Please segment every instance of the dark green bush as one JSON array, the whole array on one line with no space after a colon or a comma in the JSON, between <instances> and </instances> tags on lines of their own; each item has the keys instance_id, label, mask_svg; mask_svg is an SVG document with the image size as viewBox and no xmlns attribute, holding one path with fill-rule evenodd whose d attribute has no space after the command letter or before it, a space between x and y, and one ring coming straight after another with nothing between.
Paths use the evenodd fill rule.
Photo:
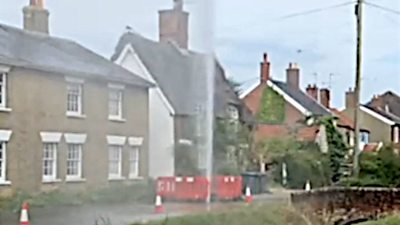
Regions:
<instances>
[{"instance_id":1,"label":"dark green bush","mask_svg":"<svg viewBox=\"0 0 400 225\"><path fill-rule=\"evenodd\" d=\"M400 157L394 153L393 148L389 146L383 148L380 152L376 153L362 153L360 159L360 171L359 178L352 178L346 179L342 181L342 185L347 186L375 187L400 187Z\"/></svg>"}]
</instances>

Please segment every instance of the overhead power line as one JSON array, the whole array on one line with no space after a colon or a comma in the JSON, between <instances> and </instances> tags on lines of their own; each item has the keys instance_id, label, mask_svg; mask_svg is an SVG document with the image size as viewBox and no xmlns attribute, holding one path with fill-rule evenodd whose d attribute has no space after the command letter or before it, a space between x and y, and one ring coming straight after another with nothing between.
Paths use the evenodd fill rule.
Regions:
<instances>
[{"instance_id":1,"label":"overhead power line","mask_svg":"<svg viewBox=\"0 0 400 225\"><path fill-rule=\"evenodd\" d=\"M400 15L400 11L393 9L387 8L389 7L382 6L378 4L367 2L365 1L364 3L369 6L380 9L381 10L391 13L398 15Z\"/></svg>"},{"instance_id":2,"label":"overhead power line","mask_svg":"<svg viewBox=\"0 0 400 225\"><path fill-rule=\"evenodd\" d=\"M267 24L281 21L297 17L315 14L318 13L324 12L339 8L346 6L355 4L357 2L353 0L354 1L347 1L343 3L327 6L322 7L304 11L293 13L285 15L279 17L273 18L270 20L265 20L269 22L262 21L264 22L262 23L258 23L250 22L246 24L242 24L239 26L228 28L229 29L240 29L241 31L260 26L263 26Z\"/></svg>"},{"instance_id":3,"label":"overhead power line","mask_svg":"<svg viewBox=\"0 0 400 225\"><path fill-rule=\"evenodd\" d=\"M352 2L347 2L339 4L314 9L301 12L297 13L295 13L284 16L277 18L277 20L281 20L288 19L301 16L313 14L322 12L327 11L338 8L356 3L355 1L350 1Z\"/></svg>"}]
</instances>

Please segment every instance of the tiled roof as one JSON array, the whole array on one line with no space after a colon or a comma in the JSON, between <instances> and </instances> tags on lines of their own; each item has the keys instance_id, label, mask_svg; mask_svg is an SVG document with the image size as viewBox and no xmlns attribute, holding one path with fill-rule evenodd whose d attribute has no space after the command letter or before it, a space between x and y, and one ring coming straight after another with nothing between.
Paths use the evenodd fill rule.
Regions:
<instances>
[{"instance_id":1,"label":"tiled roof","mask_svg":"<svg viewBox=\"0 0 400 225\"><path fill-rule=\"evenodd\" d=\"M354 124L353 120L342 112L334 108L331 108L332 113L338 118L338 126L349 128L349 129L354 130ZM366 131L368 131L369 130L365 128L361 128L361 130Z\"/></svg>"},{"instance_id":2,"label":"tiled roof","mask_svg":"<svg viewBox=\"0 0 400 225\"><path fill-rule=\"evenodd\" d=\"M382 147L383 146L382 143L369 143L365 145L364 144L363 152L378 152Z\"/></svg>"},{"instance_id":3,"label":"tiled roof","mask_svg":"<svg viewBox=\"0 0 400 225\"><path fill-rule=\"evenodd\" d=\"M290 88L285 82L278 81L274 80L270 80L284 92L297 102L307 110L313 114L313 115L320 116L326 116L331 115L331 114L328 109L327 109L319 103L305 93L299 89Z\"/></svg>"},{"instance_id":4,"label":"tiled roof","mask_svg":"<svg viewBox=\"0 0 400 225\"><path fill-rule=\"evenodd\" d=\"M396 94L397 93L390 91L388 91L383 94L378 96L376 96L369 102L365 105L371 106L369 107L379 108L384 111L387 109L388 111L398 117L400 117L400 96Z\"/></svg>"},{"instance_id":5,"label":"tiled roof","mask_svg":"<svg viewBox=\"0 0 400 225\"><path fill-rule=\"evenodd\" d=\"M389 120L392 121L397 124L400 124L400 117L397 116L390 112L387 112L386 110L379 108L368 105L362 105L366 108L375 112Z\"/></svg>"},{"instance_id":6,"label":"tiled roof","mask_svg":"<svg viewBox=\"0 0 400 225\"><path fill-rule=\"evenodd\" d=\"M44 34L27 31L12 27L0 24L0 64L2 64L30 69L35 69L49 72L53 74L72 75L105 79L113 81L117 81L139 86L148 87L154 85L149 82L130 72L75 42L68 40L54 37Z\"/></svg>"},{"instance_id":7,"label":"tiled roof","mask_svg":"<svg viewBox=\"0 0 400 225\"><path fill-rule=\"evenodd\" d=\"M129 32L121 36L112 59L113 61L120 55L125 46L130 44L134 49L161 89L173 107L177 114L185 115L194 113L196 106L195 100L203 101L206 96L206 77L207 71L205 66L206 55L178 48L174 43L162 43L153 41L135 33ZM227 81L224 70L217 60L215 60L215 78L214 111L217 117L222 117L226 115L226 108L228 104L241 105L241 101Z\"/></svg>"}]
</instances>

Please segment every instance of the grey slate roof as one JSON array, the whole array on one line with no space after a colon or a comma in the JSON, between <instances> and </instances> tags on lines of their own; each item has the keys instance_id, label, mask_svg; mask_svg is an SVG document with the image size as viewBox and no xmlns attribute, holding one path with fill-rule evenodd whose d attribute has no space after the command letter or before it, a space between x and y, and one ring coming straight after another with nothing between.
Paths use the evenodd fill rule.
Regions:
<instances>
[{"instance_id":1,"label":"grey slate roof","mask_svg":"<svg viewBox=\"0 0 400 225\"><path fill-rule=\"evenodd\" d=\"M161 43L150 40L134 33L129 32L122 35L117 46L114 54L111 58L113 61L117 59L126 45L132 45L132 46L146 67L153 76L175 110L177 114L193 114L196 106L196 101L204 101L206 97L206 76L207 72L205 66L207 58L204 54L197 53L190 51L180 49L172 43ZM214 102L214 111L217 117L222 117L226 114L225 107L228 104L240 105L240 101L238 97L229 86L225 77L224 71L221 65L215 59L214 63L216 67Z\"/></svg>"},{"instance_id":2,"label":"grey slate roof","mask_svg":"<svg viewBox=\"0 0 400 225\"><path fill-rule=\"evenodd\" d=\"M299 89L295 89L291 88L284 82L274 80L270 80L283 91L300 104L314 115L319 116L325 116L332 115L331 112L319 103L310 97L305 93Z\"/></svg>"},{"instance_id":3,"label":"grey slate roof","mask_svg":"<svg viewBox=\"0 0 400 225\"><path fill-rule=\"evenodd\" d=\"M98 78L121 82L138 86L149 87L154 85L147 81L117 65L103 57L72 41L64 39L52 37L41 33L31 32L0 24L0 64L4 64L12 66L41 70L57 74Z\"/></svg>"},{"instance_id":4,"label":"grey slate roof","mask_svg":"<svg viewBox=\"0 0 400 225\"><path fill-rule=\"evenodd\" d=\"M392 113L388 112L385 111L385 110L377 108L367 104L368 105L362 105L365 107L373 111L390 120L397 124L400 124L400 117L397 116Z\"/></svg>"}]
</instances>

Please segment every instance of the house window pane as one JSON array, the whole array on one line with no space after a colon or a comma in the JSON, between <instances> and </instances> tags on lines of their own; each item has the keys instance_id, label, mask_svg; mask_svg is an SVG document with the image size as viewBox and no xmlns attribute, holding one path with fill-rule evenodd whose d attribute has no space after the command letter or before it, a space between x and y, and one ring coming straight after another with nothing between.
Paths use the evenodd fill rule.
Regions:
<instances>
[{"instance_id":1,"label":"house window pane","mask_svg":"<svg viewBox=\"0 0 400 225\"><path fill-rule=\"evenodd\" d=\"M5 144L4 142L2 143L0 143L0 181L4 181L5 179L5 175L6 163L5 159L6 160Z\"/></svg>"},{"instance_id":2,"label":"house window pane","mask_svg":"<svg viewBox=\"0 0 400 225\"><path fill-rule=\"evenodd\" d=\"M115 177L119 177L121 176L122 158L122 146L118 146L114 145L113 146L109 146L109 176Z\"/></svg>"},{"instance_id":3,"label":"house window pane","mask_svg":"<svg viewBox=\"0 0 400 225\"><path fill-rule=\"evenodd\" d=\"M132 148L131 148L129 156L130 173L130 177L138 177L139 175L139 160L140 162L139 153L139 147L134 147Z\"/></svg>"},{"instance_id":4,"label":"house window pane","mask_svg":"<svg viewBox=\"0 0 400 225\"><path fill-rule=\"evenodd\" d=\"M120 90L114 89L110 89L109 94L109 115L114 116L121 117L122 115L122 91Z\"/></svg>"},{"instance_id":5,"label":"house window pane","mask_svg":"<svg viewBox=\"0 0 400 225\"><path fill-rule=\"evenodd\" d=\"M56 158L57 144L55 143L46 143L44 144L43 161L43 177L46 178L51 178L55 179L56 177Z\"/></svg>"},{"instance_id":6,"label":"house window pane","mask_svg":"<svg viewBox=\"0 0 400 225\"><path fill-rule=\"evenodd\" d=\"M4 73L0 73L0 106L5 107L5 103L6 99L5 100L6 94L6 74Z\"/></svg>"},{"instance_id":7,"label":"house window pane","mask_svg":"<svg viewBox=\"0 0 400 225\"><path fill-rule=\"evenodd\" d=\"M74 177L81 177L82 154L82 145L78 144L70 144L68 145L67 164L67 176Z\"/></svg>"},{"instance_id":8,"label":"house window pane","mask_svg":"<svg viewBox=\"0 0 400 225\"><path fill-rule=\"evenodd\" d=\"M67 88L68 93L67 100L67 110L70 112L81 113L82 97L82 85L80 84L70 83Z\"/></svg>"}]
</instances>

